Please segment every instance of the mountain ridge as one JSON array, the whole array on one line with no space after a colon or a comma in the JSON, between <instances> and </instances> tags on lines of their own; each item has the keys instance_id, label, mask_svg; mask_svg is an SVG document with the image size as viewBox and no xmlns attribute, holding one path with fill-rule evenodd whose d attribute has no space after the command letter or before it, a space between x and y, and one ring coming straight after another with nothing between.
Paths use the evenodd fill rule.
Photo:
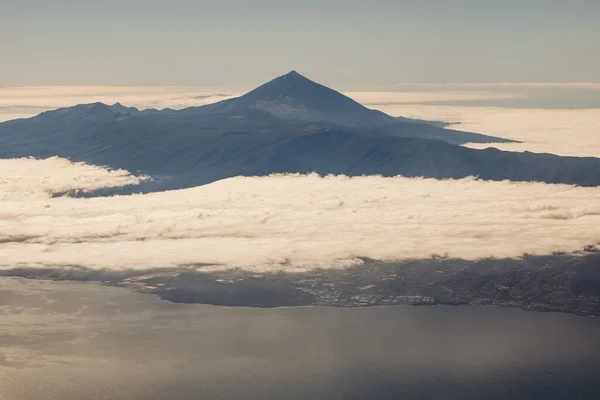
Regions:
<instances>
[{"instance_id":1,"label":"mountain ridge","mask_svg":"<svg viewBox=\"0 0 600 400\"><path fill-rule=\"evenodd\" d=\"M237 98L224 100L214 104L195 108L200 110L205 109L211 112L231 112L253 109L263 110L277 116L296 118L311 121L329 121L348 127L390 123L394 122L394 118L382 112L369 109L352 99L332 89L308 79L295 71L291 71L264 84Z\"/></svg>"},{"instance_id":2,"label":"mountain ridge","mask_svg":"<svg viewBox=\"0 0 600 400\"><path fill-rule=\"evenodd\" d=\"M124 189L120 193L174 189L195 186L238 175L266 175L279 172L360 175L402 175L414 177L455 178L474 176L488 180L536 181L600 187L600 159L567 157L545 154L503 152L496 149L476 150L457 145L476 138L485 142L495 138L457 131L417 122L384 122L391 117L368 109L341 94L293 73L277 78L243 96L206 106L181 110L141 111L118 104L93 103L50 111L29 119L15 120L0 124L0 158L31 157L44 158L54 156L150 175L154 178L142 187ZM297 109L302 105L309 111L319 107L311 100L322 95L332 104L320 111L324 116L320 119L271 112L262 102L274 101ZM351 118L341 122L336 118L346 118L348 107L366 116L358 119L363 122L371 118L384 123L361 125Z\"/></svg>"},{"instance_id":3,"label":"mountain ridge","mask_svg":"<svg viewBox=\"0 0 600 400\"><path fill-rule=\"evenodd\" d=\"M63 115L69 123L73 113L77 118L81 118L80 109L87 107L99 108L103 104L104 118L110 118L105 109L111 110L119 115L113 118L124 119L130 117L144 118L150 115L160 115L178 124L194 123L201 130L208 128L228 132L247 131L253 133L259 133L267 129L285 128L301 133L327 128L343 128L357 130L367 136L380 135L404 137L418 137L444 140L452 144L477 143L498 143L513 142L512 140L450 129L442 129L446 124L436 121L426 121L390 116L380 111L367 108L354 100L336 91L309 79L294 71L274 79L241 96L206 105L174 110L169 109L157 110L153 109L139 110L134 107L126 107L119 103L111 105L96 103L67 107L45 112L33 118L51 118Z\"/></svg>"}]
</instances>

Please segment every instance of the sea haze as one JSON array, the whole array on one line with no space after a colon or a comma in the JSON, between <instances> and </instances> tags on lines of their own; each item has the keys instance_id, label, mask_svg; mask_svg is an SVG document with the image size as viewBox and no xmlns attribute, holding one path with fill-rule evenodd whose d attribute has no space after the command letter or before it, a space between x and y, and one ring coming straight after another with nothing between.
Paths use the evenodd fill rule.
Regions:
<instances>
[{"instance_id":1,"label":"sea haze","mask_svg":"<svg viewBox=\"0 0 600 400\"><path fill-rule=\"evenodd\" d=\"M0 313L3 323L0 329L0 399L42 398L50 400L67 399L238 399L424 399L593 399L600 396L597 380L600 367L600 320L553 313L542 314L492 307L392 307L361 309L306 308L254 309L175 304L162 301L155 297L95 284L38 281L0 278Z\"/></svg>"}]
</instances>

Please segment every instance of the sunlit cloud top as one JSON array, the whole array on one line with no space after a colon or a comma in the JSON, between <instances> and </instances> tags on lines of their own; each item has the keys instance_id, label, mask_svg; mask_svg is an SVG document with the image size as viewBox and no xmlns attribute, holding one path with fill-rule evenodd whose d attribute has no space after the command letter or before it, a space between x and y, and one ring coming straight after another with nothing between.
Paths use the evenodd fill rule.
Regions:
<instances>
[{"instance_id":1,"label":"sunlit cloud top","mask_svg":"<svg viewBox=\"0 0 600 400\"><path fill-rule=\"evenodd\" d=\"M86 168L55 159L43 160L21 159L3 162L3 169L26 169L30 179L0 181L0 232L0 268L81 266L90 268L135 269L192 267L203 264L202 270L237 268L259 271L300 271L317 267L342 267L362 264L361 256L385 261L445 255L470 259L485 257L518 257L524 253L547 254L556 251L575 251L600 241L600 189L538 183L485 182L472 179L450 180L368 177L281 175L266 177L237 177L190 189L148 194L99 198L53 197L37 188L47 176L55 177L44 184L46 191L66 187L115 186L136 178L121 173L116 175L96 167Z\"/></svg>"}]
</instances>

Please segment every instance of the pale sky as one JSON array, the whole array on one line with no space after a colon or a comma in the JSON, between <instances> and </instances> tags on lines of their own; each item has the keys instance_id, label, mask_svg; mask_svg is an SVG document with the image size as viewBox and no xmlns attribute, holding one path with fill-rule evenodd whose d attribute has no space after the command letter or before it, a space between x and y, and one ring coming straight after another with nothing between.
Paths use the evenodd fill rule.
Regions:
<instances>
[{"instance_id":1,"label":"pale sky","mask_svg":"<svg viewBox=\"0 0 600 400\"><path fill-rule=\"evenodd\" d=\"M600 82L600 1L593 0L237 0L0 0L0 86L65 85L255 85L294 69L311 78L332 86L385 85L403 82Z\"/></svg>"}]
</instances>

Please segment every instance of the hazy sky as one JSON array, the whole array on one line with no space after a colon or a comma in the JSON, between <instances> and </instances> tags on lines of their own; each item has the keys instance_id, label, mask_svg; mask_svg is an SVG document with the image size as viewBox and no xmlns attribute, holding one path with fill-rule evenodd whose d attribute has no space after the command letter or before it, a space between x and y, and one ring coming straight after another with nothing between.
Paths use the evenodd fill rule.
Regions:
<instances>
[{"instance_id":1,"label":"hazy sky","mask_svg":"<svg viewBox=\"0 0 600 400\"><path fill-rule=\"evenodd\" d=\"M49 85L112 85L197 84L248 85L257 84L293 69L324 83L340 86L389 84L401 82L506 82L541 81L568 82L577 81L600 82L600 52L597 47L600 36L600 0L232 0L0 0L0 86Z\"/></svg>"}]
</instances>

